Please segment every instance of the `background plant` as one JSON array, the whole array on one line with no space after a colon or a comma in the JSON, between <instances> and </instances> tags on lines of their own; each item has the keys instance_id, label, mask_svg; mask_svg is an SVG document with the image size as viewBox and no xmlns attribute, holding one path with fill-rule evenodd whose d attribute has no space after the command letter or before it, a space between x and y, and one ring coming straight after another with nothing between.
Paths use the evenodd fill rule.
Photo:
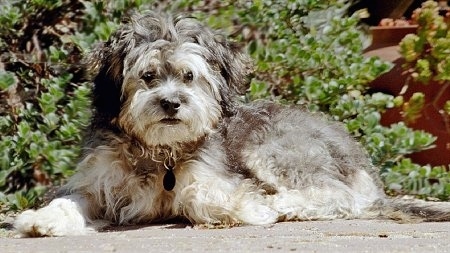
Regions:
<instances>
[{"instance_id":1,"label":"background plant","mask_svg":"<svg viewBox=\"0 0 450 253\"><path fill-rule=\"evenodd\" d=\"M412 16L412 22L418 25L417 33L413 34L408 34L400 43L400 52L406 62L403 67L409 73L409 77L418 82L426 85L435 80L445 86L450 85L450 34L449 29L450 23L450 19L445 19L439 13L439 7L436 1L427 1L422 4L422 7L415 10ZM424 104L424 93L417 93L412 99L403 105L405 120L414 122L421 112ZM444 104L441 114L448 121L450 121L450 100Z\"/></svg>"},{"instance_id":2,"label":"background plant","mask_svg":"<svg viewBox=\"0 0 450 253\"><path fill-rule=\"evenodd\" d=\"M267 98L286 103L300 104L314 111L323 111L331 115L332 119L343 121L351 133L355 135L368 150L375 164L381 168L389 189L400 193L432 195L444 199L448 198L449 175L443 170L426 168L406 162L402 158L406 154L429 147L433 141L433 137L427 133L411 130L401 123L388 127L380 126L380 113L387 108L393 107L396 102L393 97L382 93L367 94L367 83L390 69L390 65L375 58L362 57L364 34L359 24L359 13L346 17L349 1L340 0L328 1L261 0L257 1L212 1L187 0L169 1L98 1L54 0L50 1L32 0L26 2L18 1L0 2L0 20L3 24L0 28L0 97L0 198L3 204L3 210L28 208L41 198L44 187L58 184L71 174L79 152L83 129L89 122L90 85L82 70L82 56L99 41L105 40L117 27L122 17L135 9L160 8L175 11L186 11L231 35L232 39L243 44L255 60L256 73L246 100ZM412 176L402 171L416 172L420 176ZM421 181L429 184L410 183Z\"/></svg>"},{"instance_id":3,"label":"background plant","mask_svg":"<svg viewBox=\"0 0 450 253\"><path fill-rule=\"evenodd\" d=\"M416 80L426 84L431 80L442 81L450 81L450 33L449 31L450 19L445 20L443 16L439 15L439 7L436 1L427 1L422 4L422 7L415 10L412 16L412 23L419 25L416 34L408 34L400 43L401 54L405 58L406 62L405 68L408 69L412 77Z\"/></svg>"},{"instance_id":4,"label":"background plant","mask_svg":"<svg viewBox=\"0 0 450 253\"><path fill-rule=\"evenodd\" d=\"M423 173L423 171L447 171L445 166L431 168L414 164L409 160L405 160L405 155L431 147L436 138L427 132L411 130L403 121L386 128L380 124L381 114L387 109L402 104L401 99L382 93L368 94L369 83L377 77L391 68L391 65L376 58L363 57L363 51L365 38L364 29L360 26L359 18L366 13L360 11L348 16L348 11L351 1L340 0L332 1L302 1L276 0L274 1L237 1L222 2L223 6L217 16L199 15L204 18L209 18L210 24L226 24L238 31L236 38L247 44L247 48L255 60L256 66L256 76L253 80L248 99L269 98L287 103L293 103L303 105L313 111L322 111L330 114L333 119L343 121L349 130L367 149L375 165L381 168L380 172L387 186L387 191L393 194L412 194L424 197L435 196L444 199L449 199L450 178L448 173Z\"/></svg>"},{"instance_id":5,"label":"background plant","mask_svg":"<svg viewBox=\"0 0 450 253\"><path fill-rule=\"evenodd\" d=\"M70 1L42 1L36 0L27 2L17 1L3 3L0 12L0 51L2 64L0 68L0 176L0 198L13 209L21 209L34 205L38 197L42 195L45 186L56 184L71 173L72 164L78 155L82 129L89 121L89 88L84 79L80 65L81 51L70 41L70 37L78 27L76 21L79 17L78 10L83 7L80 2Z\"/></svg>"},{"instance_id":6,"label":"background plant","mask_svg":"<svg viewBox=\"0 0 450 253\"><path fill-rule=\"evenodd\" d=\"M416 173L430 167L411 163L405 155L432 147L435 137L423 131L413 131L403 121L386 128L380 124L381 113L390 108L400 106L403 102L400 98L382 93L369 94L368 87L369 83L381 74L389 70L391 65L376 58L367 58L362 55L367 34L358 19L366 14L362 10L348 17L348 8L353 1L339 0L326 1L263 0L261 1L211 1L209 6L200 4L204 1L182 1L189 10L194 11L199 18L207 21L213 27L224 29L238 41L246 45L248 51L255 60L256 71L247 100L268 98L285 103L293 103L302 105L313 111L322 111L328 113L335 120L339 120L345 123L349 131L366 147L375 165L381 168L380 172L387 186L386 190L392 194L410 194L422 197L436 196L444 200L449 199L450 178L448 173ZM448 171L446 166L431 167L431 171ZM393 179L398 180L399 184L391 184ZM421 96L412 98L420 102Z\"/></svg>"}]
</instances>

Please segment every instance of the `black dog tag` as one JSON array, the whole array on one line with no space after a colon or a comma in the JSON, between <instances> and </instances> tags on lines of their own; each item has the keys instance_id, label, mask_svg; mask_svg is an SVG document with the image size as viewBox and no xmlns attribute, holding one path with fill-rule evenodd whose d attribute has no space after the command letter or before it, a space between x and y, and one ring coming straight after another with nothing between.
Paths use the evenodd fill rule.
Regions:
<instances>
[{"instance_id":1,"label":"black dog tag","mask_svg":"<svg viewBox=\"0 0 450 253\"><path fill-rule=\"evenodd\" d=\"M174 188L176 181L176 180L175 176L173 172L173 168L169 168L171 169L167 169L163 179L163 185L165 190L170 191Z\"/></svg>"}]
</instances>

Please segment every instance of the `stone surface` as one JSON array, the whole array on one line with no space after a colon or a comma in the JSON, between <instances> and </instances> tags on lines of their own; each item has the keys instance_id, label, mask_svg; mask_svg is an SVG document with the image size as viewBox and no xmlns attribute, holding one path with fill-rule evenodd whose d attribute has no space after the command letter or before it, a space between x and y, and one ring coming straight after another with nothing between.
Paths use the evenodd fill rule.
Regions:
<instances>
[{"instance_id":1,"label":"stone surface","mask_svg":"<svg viewBox=\"0 0 450 253\"><path fill-rule=\"evenodd\" d=\"M138 227L122 227L112 231L95 233L83 236L55 238L0 238L0 253L40 252L194 252L328 252L450 252L450 222L437 223L399 224L391 221L379 220L338 220L333 221L288 222L267 226L245 226L220 229L205 229L188 226L173 224Z\"/></svg>"}]
</instances>

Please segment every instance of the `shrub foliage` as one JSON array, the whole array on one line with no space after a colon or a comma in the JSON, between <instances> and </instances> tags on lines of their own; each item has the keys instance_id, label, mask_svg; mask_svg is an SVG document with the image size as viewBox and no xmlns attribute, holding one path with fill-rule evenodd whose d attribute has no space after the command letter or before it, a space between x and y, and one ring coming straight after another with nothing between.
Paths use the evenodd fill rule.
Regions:
<instances>
[{"instance_id":1,"label":"shrub foliage","mask_svg":"<svg viewBox=\"0 0 450 253\"><path fill-rule=\"evenodd\" d=\"M350 16L346 15L350 2L345 0L313 1L275 0L243 1L210 1L188 0L166 1L135 1L31 0L26 2L18 1L0 2L0 55L1 59L0 72L0 197L4 209L21 209L33 206L42 195L44 187L59 184L72 173L80 148L83 128L88 124L90 116L90 85L83 71L82 62L83 55L98 41L105 40L117 27L122 17L137 9L168 9L172 11L186 11L231 35L232 39L243 44L254 59L256 71L247 100L263 98L304 105L311 110L327 112L334 119L345 123L349 131L364 144L387 184L387 190L396 193L432 196L447 200L450 195L450 176L444 167L432 168L415 164L403 159L404 155L430 147L435 138L429 134L411 130L401 123L388 127L380 126L380 115L385 109L395 106L395 97L381 93L369 94L367 90L369 82L390 69L390 65L376 58L366 58L362 54L365 35L359 24L359 12Z\"/></svg>"}]
</instances>

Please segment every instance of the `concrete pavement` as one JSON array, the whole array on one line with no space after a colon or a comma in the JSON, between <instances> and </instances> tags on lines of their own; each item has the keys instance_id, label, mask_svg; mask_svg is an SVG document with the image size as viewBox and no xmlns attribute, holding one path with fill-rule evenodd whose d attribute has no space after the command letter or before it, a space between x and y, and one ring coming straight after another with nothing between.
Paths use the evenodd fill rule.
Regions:
<instances>
[{"instance_id":1,"label":"concrete pavement","mask_svg":"<svg viewBox=\"0 0 450 253\"><path fill-rule=\"evenodd\" d=\"M329 221L287 222L268 226L245 226L220 229L207 229L175 224L119 228L114 231L99 232L84 236L56 238L0 238L0 253L41 252L51 253L56 252L195 252L299 252L425 252L450 252L450 222L440 223L399 224L392 221L380 220L337 220Z\"/></svg>"}]
</instances>

